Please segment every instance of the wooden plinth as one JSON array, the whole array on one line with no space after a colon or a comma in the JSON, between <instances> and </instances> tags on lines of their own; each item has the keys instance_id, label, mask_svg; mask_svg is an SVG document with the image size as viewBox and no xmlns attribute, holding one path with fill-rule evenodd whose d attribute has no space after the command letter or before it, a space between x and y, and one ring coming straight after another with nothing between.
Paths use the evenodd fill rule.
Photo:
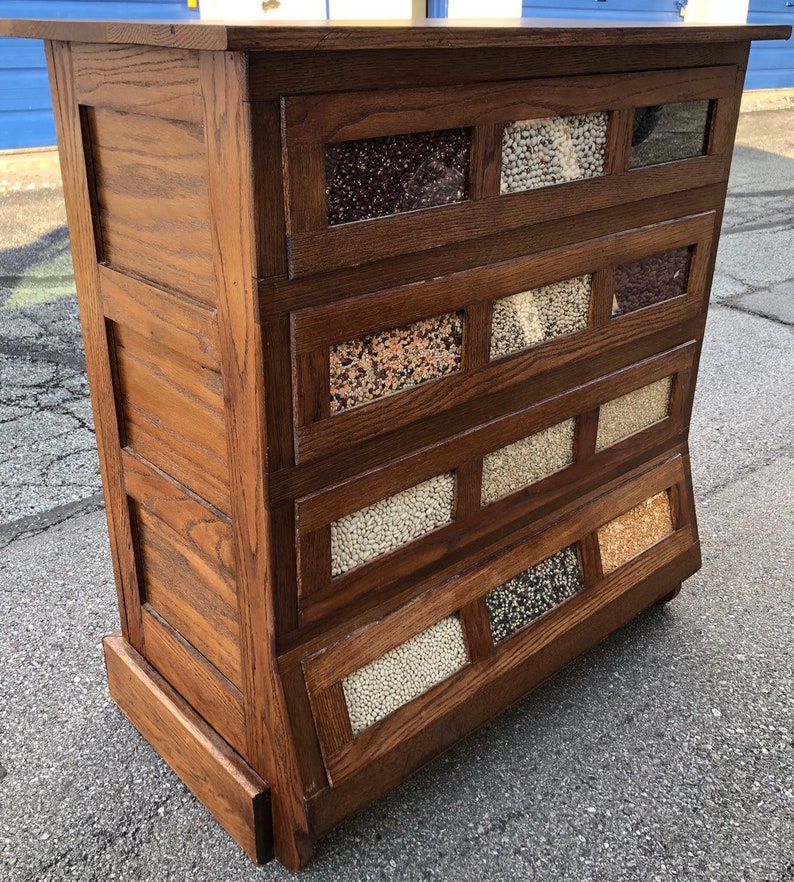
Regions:
<instances>
[{"instance_id":1,"label":"wooden plinth","mask_svg":"<svg viewBox=\"0 0 794 882\"><path fill-rule=\"evenodd\" d=\"M141 734L254 862L263 863L273 858L271 803L269 787L121 636L120 631L105 637L103 641L110 693L114 701Z\"/></svg>"}]
</instances>

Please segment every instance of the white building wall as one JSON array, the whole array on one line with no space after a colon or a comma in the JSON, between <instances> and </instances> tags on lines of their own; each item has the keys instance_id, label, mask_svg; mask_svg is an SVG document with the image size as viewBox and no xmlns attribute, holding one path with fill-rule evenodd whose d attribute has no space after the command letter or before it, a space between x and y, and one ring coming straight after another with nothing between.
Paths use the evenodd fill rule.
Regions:
<instances>
[{"instance_id":1,"label":"white building wall","mask_svg":"<svg viewBox=\"0 0 794 882\"><path fill-rule=\"evenodd\" d=\"M749 0L688 0L684 15L685 21L696 23L746 23L749 5Z\"/></svg>"},{"instance_id":2,"label":"white building wall","mask_svg":"<svg viewBox=\"0 0 794 882\"><path fill-rule=\"evenodd\" d=\"M271 20L326 20L326 0L264 0L264 5L270 8L263 9L263 0L198 0L201 20L235 20L240 21Z\"/></svg>"},{"instance_id":3,"label":"white building wall","mask_svg":"<svg viewBox=\"0 0 794 882\"><path fill-rule=\"evenodd\" d=\"M201 20L263 20L324 20L326 16L326 0L248 0L199 0ZM342 20L409 20L414 15L424 18L426 7L424 0L327 0L331 19ZM474 19L479 18L521 18L521 0L449 0L448 13L450 18Z\"/></svg>"},{"instance_id":4,"label":"white building wall","mask_svg":"<svg viewBox=\"0 0 794 882\"><path fill-rule=\"evenodd\" d=\"M478 18L501 19L517 19L521 17L522 9L521 0L448 0L448 18L474 19Z\"/></svg>"}]
</instances>

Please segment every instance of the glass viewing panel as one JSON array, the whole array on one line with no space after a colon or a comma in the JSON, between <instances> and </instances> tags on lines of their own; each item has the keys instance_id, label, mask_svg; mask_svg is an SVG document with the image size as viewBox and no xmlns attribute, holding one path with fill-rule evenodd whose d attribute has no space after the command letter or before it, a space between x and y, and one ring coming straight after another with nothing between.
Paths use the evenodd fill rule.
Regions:
<instances>
[{"instance_id":1,"label":"glass viewing panel","mask_svg":"<svg viewBox=\"0 0 794 882\"><path fill-rule=\"evenodd\" d=\"M669 414L669 410L673 379L671 375L606 403L600 407L597 432L596 449L599 450L640 431L666 418Z\"/></svg>"},{"instance_id":2,"label":"glass viewing panel","mask_svg":"<svg viewBox=\"0 0 794 882\"><path fill-rule=\"evenodd\" d=\"M454 472L448 472L415 485L387 498L378 501L331 523L331 576L336 577L354 568L402 546L452 521L454 516L454 499L455 479Z\"/></svg>"},{"instance_id":3,"label":"glass viewing panel","mask_svg":"<svg viewBox=\"0 0 794 882\"><path fill-rule=\"evenodd\" d=\"M608 115L605 111L584 114L515 121L506 125L503 136L502 149L501 193L506 194L603 175L605 162Z\"/></svg>"},{"instance_id":4,"label":"glass viewing panel","mask_svg":"<svg viewBox=\"0 0 794 882\"><path fill-rule=\"evenodd\" d=\"M325 151L327 219L330 226L463 201L467 198L470 155L470 129L451 129L398 135L328 144Z\"/></svg>"},{"instance_id":5,"label":"glass viewing panel","mask_svg":"<svg viewBox=\"0 0 794 882\"><path fill-rule=\"evenodd\" d=\"M523 572L486 595L486 604L494 643L498 644L580 591L583 587L581 569L576 545L571 545Z\"/></svg>"},{"instance_id":6,"label":"glass viewing panel","mask_svg":"<svg viewBox=\"0 0 794 882\"><path fill-rule=\"evenodd\" d=\"M701 100L673 104L657 105L635 109L629 167L631 169L706 155L708 149L714 101Z\"/></svg>"},{"instance_id":7,"label":"glass viewing panel","mask_svg":"<svg viewBox=\"0 0 794 882\"><path fill-rule=\"evenodd\" d=\"M661 253L636 261L620 265L617 269L612 315L617 316L685 294L688 286L692 255L692 247L683 247Z\"/></svg>"},{"instance_id":8,"label":"glass viewing panel","mask_svg":"<svg viewBox=\"0 0 794 882\"><path fill-rule=\"evenodd\" d=\"M411 325L385 331L337 344L330 348L330 407L332 415L454 372L460 370L463 326L463 313L451 313L437 317L421 320Z\"/></svg>"},{"instance_id":9,"label":"glass viewing panel","mask_svg":"<svg viewBox=\"0 0 794 882\"><path fill-rule=\"evenodd\" d=\"M572 463L574 452L575 420L569 419L486 455L483 459L481 497L481 504L486 505L540 480Z\"/></svg>"},{"instance_id":10,"label":"glass viewing panel","mask_svg":"<svg viewBox=\"0 0 794 882\"><path fill-rule=\"evenodd\" d=\"M533 289L495 301L493 305L490 358L493 359L526 349L536 344L585 329L588 323L592 285L592 275L585 275Z\"/></svg>"},{"instance_id":11,"label":"glass viewing panel","mask_svg":"<svg viewBox=\"0 0 794 882\"><path fill-rule=\"evenodd\" d=\"M351 674L342 681L343 692L348 711L353 735L357 735L444 680L469 663L461 622L456 614L444 619Z\"/></svg>"},{"instance_id":12,"label":"glass viewing panel","mask_svg":"<svg viewBox=\"0 0 794 882\"><path fill-rule=\"evenodd\" d=\"M603 572L608 574L655 543L673 532L672 515L668 491L663 491L642 503L599 529L597 534Z\"/></svg>"}]
</instances>

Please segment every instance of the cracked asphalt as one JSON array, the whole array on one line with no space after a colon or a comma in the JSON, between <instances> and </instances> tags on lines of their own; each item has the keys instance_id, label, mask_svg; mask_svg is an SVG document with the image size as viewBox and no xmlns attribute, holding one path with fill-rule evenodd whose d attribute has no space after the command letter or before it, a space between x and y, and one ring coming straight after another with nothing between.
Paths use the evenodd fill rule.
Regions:
<instances>
[{"instance_id":1,"label":"cracked asphalt","mask_svg":"<svg viewBox=\"0 0 794 882\"><path fill-rule=\"evenodd\" d=\"M322 841L306 880L486 880L792 882L794 878L794 175L794 108L742 113L692 424L691 445L704 564L672 604L648 611L451 752ZM276 864L254 868L132 728L107 697L99 640L118 625L57 166L47 157L0 158L0 494L0 873L3 882L162 880L283 880L293 876Z\"/></svg>"}]
</instances>

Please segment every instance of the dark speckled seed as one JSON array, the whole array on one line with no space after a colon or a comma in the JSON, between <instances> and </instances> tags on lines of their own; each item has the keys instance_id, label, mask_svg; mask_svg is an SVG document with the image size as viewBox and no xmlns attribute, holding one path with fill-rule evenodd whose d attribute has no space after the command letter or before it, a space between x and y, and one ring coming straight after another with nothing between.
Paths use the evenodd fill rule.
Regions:
<instances>
[{"instance_id":1,"label":"dark speckled seed","mask_svg":"<svg viewBox=\"0 0 794 882\"><path fill-rule=\"evenodd\" d=\"M685 294L688 286L692 252L690 247L682 247L618 266L616 275L615 301L613 305L613 315L617 316Z\"/></svg>"},{"instance_id":2,"label":"dark speckled seed","mask_svg":"<svg viewBox=\"0 0 794 882\"><path fill-rule=\"evenodd\" d=\"M332 346L330 350L330 376L331 412L335 413L406 389L459 370L460 366L463 326L463 313L452 313L429 319L424 319L409 326L380 332Z\"/></svg>"},{"instance_id":3,"label":"dark speckled seed","mask_svg":"<svg viewBox=\"0 0 794 882\"><path fill-rule=\"evenodd\" d=\"M523 572L486 595L486 603L494 642L499 643L580 591L582 587L581 570L576 545L571 545Z\"/></svg>"},{"instance_id":4,"label":"dark speckled seed","mask_svg":"<svg viewBox=\"0 0 794 882\"><path fill-rule=\"evenodd\" d=\"M449 129L343 142L326 145L326 192L328 225L335 225L462 201L467 199L470 143L470 129Z\"/></svg>"}]
</instances>

